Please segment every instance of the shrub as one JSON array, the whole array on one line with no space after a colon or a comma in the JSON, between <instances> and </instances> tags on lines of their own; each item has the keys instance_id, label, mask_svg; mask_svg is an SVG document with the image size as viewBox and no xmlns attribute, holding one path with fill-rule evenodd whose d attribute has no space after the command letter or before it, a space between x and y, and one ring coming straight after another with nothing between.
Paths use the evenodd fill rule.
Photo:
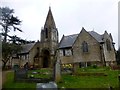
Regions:
<instances>
[{"instance_id":1,"label":"shrub","mask_svg":"<svg viewBox=\"0 0 120 90\"><path fill-rule=\"evenodd\" d=\"M96 69L97 67L96 63L95 65L94 63L93 68Z\"/></svg>"}]
</instances>

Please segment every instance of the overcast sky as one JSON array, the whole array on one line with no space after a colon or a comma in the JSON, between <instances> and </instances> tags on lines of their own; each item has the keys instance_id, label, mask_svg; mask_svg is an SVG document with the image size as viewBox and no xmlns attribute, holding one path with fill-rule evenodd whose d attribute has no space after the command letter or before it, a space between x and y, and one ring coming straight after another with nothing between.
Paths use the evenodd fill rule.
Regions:
<instances>
[{"instance_id":1,"label":"overcast sky","mask_svg":"<svg viewBox=\"0 0 120 90\"><path fill-rule=\"evenodd\" d=\"M117 44L115 44L116 50L118 47L118 1L120 0L0 0L0 6L7 6L15 10L15 16L18 16L22 21L22 23L20 27L23 31L23 33L17 32L13 33L24 39L31 40L36 40L34 41L40 40L40 35L41 29L44 25L49 8L50 5L51 7L51 8L55 22L59 32L59 39L61 39L62 35L67 35L79 33L83 26L87 31L91 31L93 30L100 34L103 34L105 30L109 33L111 33L113 37L114 42Z\"/></svg>"}]
</instances>

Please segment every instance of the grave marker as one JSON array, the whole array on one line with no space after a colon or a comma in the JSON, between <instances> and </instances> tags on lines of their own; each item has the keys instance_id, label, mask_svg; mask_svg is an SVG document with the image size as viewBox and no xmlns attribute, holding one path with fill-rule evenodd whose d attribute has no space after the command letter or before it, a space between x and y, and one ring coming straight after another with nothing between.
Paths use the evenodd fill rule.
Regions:
<instances>
[{"instance_id":1,"label":"grave marker","mask_svg":"<svg viewBox=\"0 0 120 90\"><path fill-rule=\"evenodd\" d=\"M14 80L16 81L17 80L26 79L27 77L27 70L25 69L17 69L19 70L15 70L14 73Z\"/></svg>"},{"instance_id":2,"label":"grave marker","mask_svg":"<svg viewBox=\"0 0 120 90\"><path fill-rule=\"evenodd\" d=\"M56 82L62 81L61 80L61 61L58 59L55 64L55 68L54 71L55 69L54 74L55 78L54 76Z\"/></svg>"}]
</instances>

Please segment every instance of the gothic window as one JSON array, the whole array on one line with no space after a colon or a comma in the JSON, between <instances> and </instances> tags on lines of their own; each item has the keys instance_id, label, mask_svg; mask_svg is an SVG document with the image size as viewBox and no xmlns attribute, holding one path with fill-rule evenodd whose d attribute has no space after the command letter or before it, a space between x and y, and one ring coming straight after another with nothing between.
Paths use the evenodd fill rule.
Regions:
<instances>
[{"instance_id":1,"label":"gothic window","mask_svg":"<svg viewBox=\"0 0 120 90\"><path fill-rule=\"evenodd\" d=\"M39 47L37 47L37 53L39 53Z\"/></svg>"},{"instance_id":2,"label":"gothic window","mask_svg":"<svg viewBox=\"0 0 120 90\"><path fill-rule=\"evenodd\" d=\"M111 51L111 47L110 40L107 39L106 42L106 46L108 51Z\"/></svg>"},{"instance_id":3,"label":"gothic window","mask_svg":"<svg viewBox=\"0 0 120 90\"><path fill-rule=\"evenodd\" d=\"M48 29L46 27L45 32L45 37L48 38Z\"/></svg>"},{"instance_id":4,"label":"gothic window","mask_svg":"<svg viewBox=\"0 0 120 90\"><path fill-rule=\"evenodd\" d=\"M57 32L57 37L58 35L58 30Z\"/></svg>"},{"instance_id":5,"label":"gothic window","mask_svg":"<svg viewBox=\"0 0 120 90\"><path fill-rule=\"evenodd\" d=\"M87 42L84 41L82 44L82 48L83 52L88 52L88 46Z\"/></svg>"}]
</instances>

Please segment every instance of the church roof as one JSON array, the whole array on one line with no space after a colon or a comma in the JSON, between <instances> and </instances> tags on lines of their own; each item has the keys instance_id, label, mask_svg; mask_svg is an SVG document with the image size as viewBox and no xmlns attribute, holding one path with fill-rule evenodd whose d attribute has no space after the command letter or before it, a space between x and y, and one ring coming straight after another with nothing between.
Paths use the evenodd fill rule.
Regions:
<instances>
[{"instance_id":1,"label":"church roof","mask_svg":"<svg viewBox=\"0 0 120 90\"><path fill-rule=\"evenodd\" d=\"M22 51L21 49L20 53L28 53L36 43L29 43L31 44L26 44L22 45Z\"/></svg>"},{"instance_id":2,"label":"church roof","mask_svg":"<svg viewBox=\"0 0 120 90\"><path fill-rule=\"evenodd\" d=\"M63 48L72 47L72 46L77 38L78 34L72 34L74 35L63 36L63 37L59 45L59 48ZM103 39L103 35L101 35L97 33L94 31L89 31L88 33L99 42L103 42L102 37Z\"/></svg>"},{"instance_id":3,"label":"church roof","mask_svg":"<svg viewBox=\"0 0 120 90\"><path fill-rule=\"evenodd\" d=\"M60 48L72 47L72 46L76 39L78 35L79 34L75 34L73 35L63 36L63 38L60 43L59 45L59 49Z\"/></svg>"},{"instance_id":4,"label":"church roof","mask_svg":"<svg viewBox=\"0 0 120 90\"><path fill-rule=\"evenodd\" d=\"M89 31L88 33L92 36L99 42L103 42L102 37L103 39L103 35L101 35L94 31Z\"/></svg>"}]
</instances>

